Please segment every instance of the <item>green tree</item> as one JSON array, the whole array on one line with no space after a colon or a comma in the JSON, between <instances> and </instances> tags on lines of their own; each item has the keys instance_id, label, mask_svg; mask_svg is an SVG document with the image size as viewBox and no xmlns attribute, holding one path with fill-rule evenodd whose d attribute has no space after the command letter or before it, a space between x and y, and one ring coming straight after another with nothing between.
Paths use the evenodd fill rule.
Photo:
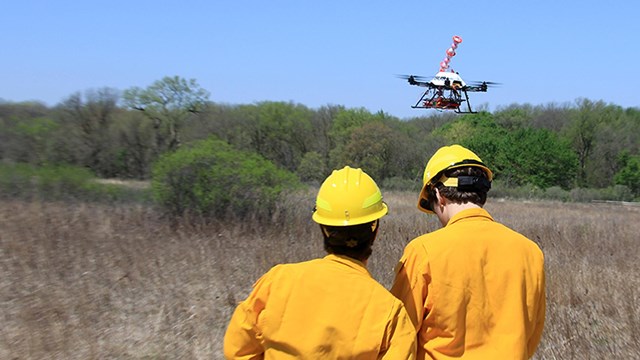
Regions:
<instances>
[{"instance_id":1,"label":"green tree","mask_svg":"<svg viewBox=\"0 0 640 360\"><path fill-rule=\"evenodd\" d=\"M200 112L208 101L209 93L198 85L195 79L187 80L177 76L171 77L167 76L144 89L134 87L124 91L123 95L125 104L132 109L141 111L153 121L156 152L172 151L177 149L181 144L180 133L185 123L191 116Z\"/></svg>"},{"instance_id":2,"label":"green tree","mask_svg":"<svg viewBox=\"0 0 640 360\"><path fill-rule=\"evenodd\" d=\"M568 105L558 105L554 103L549 104L533 106L529 104L513 104L498 110L494 113L496 123L507 129L512 130L524 128L543 128L555 132L559 132L567 123L569 119L570 109Z\"/></svg>"},{"instance_id":3,"label":"green tree","mask_svg":"<svg viewBox=\"0 0 640 360\"><path fill-rule=\"evenodd\" d=\"M492 115L488 113L480 113L462 118L444 126L437 131L447 139L449 144L458 143L474 151L492 170L495 176L508 185L522 185L529 184L542 188L557 186L568 188L574 184L577 165L577 160L569 144L553 132L545 129L537 129L523 125L508 124L512 129L508 130L496 123Z\"/></svg>"},{"instance_id":4,"label":"green tree","mask_svg":"<svg viewBox=\"0 0 640 360\"><path fill-rule=\"evenodd\" d=\"M312 113L306 106L280 102L262 102L257 105L257 119L255 139L258 153L266 158L288 170L295 171L302 157L309 149L307 141L311 135L311 123Z\"/></svg>"},{"instance_id":5,"label":"green tree","mask_svg":"<svg viewBox=\"0 0 640 360\"><path fill-rule=\"evenodd\" d=\"M553 186L559 186L565 189L569 189L574 185L578 164L577 158L569 144L550 131L543 129L524 128L508 134L508 144L503 150L507 152L503 155L507 162L503 165L502 176L505 176L517 185L531 184L543 189Z\"/></svg>"},{"instance_id":6,"label":"green tree","mask_svg":"<svg viewBox=\"0 0 640 360\"><path fill-rule=\"evenodd\" d=\"M509 140L507 130L497 124L490 113L484 112L459 118L437 130L435 133L443 137L448 145L457 143L470 149L474 152L493 170L494 174L498 177L502 176L503 181L510 183L510 174L507 170L509 166L509 159L506 157L509 151Z\"/></svg>"},{"instance_id":7,"label":"green tree","mask_svg":"<svg viewBox=\"0 0 640 360\"><path fill-rule=\"evenodd\" d=\"M244 105L233 108L227 114L217 113L211 124L216 124L213 133L232 144L237 148L255 152L268 159L280 166L291 171L295 171L299 164L304 154L312 150L311 145L313 135L311 121L314 112L304 105L282 102L262 102L252 105Z\"/></svg>"},{"instance_id":8,"label":"green tree","mask_svg":"<svg viewBox=\"0 0 640 360\"><path fill-rule=\"evenodd\" d=\"M414 123L409 123L396 119L388 119L383 123L391 129L388 140L387 157L387 161L385 165L385 177L402 178L412 181L421 180L428 155L434 152L443 144L442 140L436 137L431 132L423 133L419 130L415 129Z\"/></svg>"},{"instance_id":9,"label":"green tree","mask_svg":"<svg viewBox=\"0 0 640 360\"><path fill-rule=\"evenodd\" d=\"M579 163L578 176L578 185L582 187L590 186L587 179L587 170L596 142L597 134L602 123L606 120L604 116L606 105L602 102L593 102L587 99L580 99L578 102L578 107L572 114L570 123L566 131L566 136L571 140L574 150L577 154Z\"/></svg>"},{"instance_id":10,"label":"green tree","mask_svg":"<svg viewBox=\"0 0 640 360\"><path fill-rule=\"evenodd\" d=\"M315 184L319 184L326 178L328 170L327 169L326 164L322 155L315 151L311 151L304 154L304 155L297 169L297 173L300 179L306 182Z\"/></svg>"},{"instance_id":11,"label":"green tree","mask_svg":"<svg viewBox=\"0 0 640 360\"><path fill-rule=\"evenodd\" d=\"M551 131L555 133L561 133L562 129L566 127L570 120L571 114L571 109L569 104L560 104L551 103L539 106L533 116L532 125L535 128L543 128Z\"/></svg>"},{"instance_id":12,"label":"green tree","mask_svg":"<svg viewBox=\"0 0 640 360\"><path fill-rule=\"evenodd\" d=\"M119 98L119 91L109 88L103 88L96 90L89 90L84 93L76 92L56 107L56 116L61 126L60 131L57 135L59 152L57 156L57 162L74 164L87 167L100 176L115 176L110 170L112 140L109 136L109 129L113 122L114 117L120 110L117 105Z\"/></svg>"},{"instance_id":13,"label":"green tree","mask_svg":"<svg viewBox=\"0 0 640 360\"><path fill-rule=\"evenodd\" d=\"M156 160L157 156L154 152L154 148L153 128L152 121L139 112L128 111L114 118L114 123L109 131L114 143L111 152L114 171L119 177L141 179L146 179L150 177L151 164Z\"/></svg>"},{"instance_id":14,"label":"green tree","mask_svg":"<svg viewBox=\"0 0 640 360\"><path fill-rule=\"evenodd\" d=\"M593 150L589 159L585 167L585 179L587 184L591 187L604 188L614 185L614 177L623 165L618 161L621 155L625 152L633 154L638 152L638 148L640 140L640 118L632 116L633 112L625 112L622 108L615 106L607 106L603 111L603 121L599 126L594 138Z\"/></svg>"},{"instance_id":15,"label":"green tree","mask_svg":"<svg viewBox=\"0 0 640 360\"><path fill-rule=\"evenodd\" d=\"M353 167L360 167L373 178L379 181L388 176L388 167L392 141L391 143L392 132L390 128L381 122L371 122L353 129L350 139L345 146L342 154L341 165L335 168L338 168L344 165L349 165Z\"/></svg>"},{"instance_id":16,"label":"green tree","mask_svg":"<svg viewBox=\"0 0 640 360\"><path fill-rule=\"evenodd\" d=\"M345 159L352 158L345 148L351 140L352 132L360 128L365 124L371 122L382 121L386 116L382 113L372 114L367 110L363 108L357 109L343 109L337 113L332 124L329 134L333 147L329 154L329 163L331 168L340 168L345 165Z\"/></svg>"},{"instance_id":17,"label":"green tree","mask_svg":"<svg viewBox=\"0 0 640 360\"><path fill-rule=\"evenodd\" d=\"M311 120L312 130L311 135L307 140L310 145L310 150L318 152L322 157L326 168L329 167L329 156L330 152L335 146L334 140L331 136L331 130L336 117L346 109L342 106L330 105L328 106L324 106L315 111Z\"/></svg>"},{"instance_id":18,"label":"green tree","mask_svg":"<svg viewBox=\"0 0 640 360\"><path fill-rule=\"evenodd\" d=\"M222 217L233 215L240 217L255 216L261 217L270 215L276 206L276 200L283 190L299 187L299 179L292 173L278 168L271 162L256 154L237 150L225 142L215 139L210 139L196 142L171 153L167 153L160 158L153 167L152 188L155 199L172 214L179 215L191 212L207 216Z\"/></svg>"},{"instance_id":19,"label":"green tree","mask_svg":"<svg viewBox=\"0 0 640 360\"><path fill-rule=\"evenodd\" d=\"M38 118L25 119L16 124L10 133L12 141L9 142L8 157L15 161L20 162L29 163L33 165L43 165L47 163L50 157L50 153L53 149L53 135L59 126L56 122L48 118L36 117Z\"/></svg>"},{"instance_id":20,"label":"green tree","mask_svg":"<svg viewBox=\"0 0 640 360\"><path fill-rule=\"evenodd\" d=\"M0 159L15 161L41 162L49 158L51 149L45 146L46 151L42 147L44 141L48 144L52 142L51 136L49 133L55 126L50 120L51 110L44 105L38 102L21 102L17 103L0 101Z\"/></svg>"},{"instance_id":21,"label":"green tree","mask_svg":"<svg viewBox=\"0 0 640 360\"><path fill-rule=\"evenodd\" d=\"M496 112L495 111L494 117L497 124L506 129L519 129L525 127L530 127L534 117L535 108L528 104L523 105L513 104Z\"/></svg>"},{"instance_id":22,"label":"green tree","mask_svg":"<svg viewBox=\"0 0 640 360\"><path fill-rule=\"evenodd\" d=\"M624 185L630 188L635 197L640 196L640 155L630 155L627 151L620 154L619 162L622 168L615 174L614 178L615 184Z\"/></svg>"}]
</instances>

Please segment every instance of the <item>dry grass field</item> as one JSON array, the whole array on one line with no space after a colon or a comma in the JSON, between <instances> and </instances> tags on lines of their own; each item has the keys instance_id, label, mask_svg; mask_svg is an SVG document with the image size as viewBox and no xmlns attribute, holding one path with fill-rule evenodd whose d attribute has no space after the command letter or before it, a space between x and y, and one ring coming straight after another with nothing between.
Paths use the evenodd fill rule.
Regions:
<instances>
[{"instance_id":1,"label":"dry grass field","mask_svg":"<svg viewBox=\"0 0 640 360\"><path fill-rule=\"evenodd\" d=\"M301 194L291 198L274 217L272 226L264 227L252 222L205 223L197 220L175 222L167 221L151 208L139 205L104 205L100 204L0 201L0 359L222 359L221 344L227 322L236 303L247 295L253 282L276 263L300 261L324 255L318 228L310 219L313 194ZM548 306L545 333L535 359L640 359L640 207L605 204L572 204L489 200L487 208L496 219L525 234L540 245L546 255ZM383 220L379 239L375 245L369 268L376 279L389 288L393 278L393 268L407 242L419 234L437 228L436 219L420 213L415 209L415 193L386 193L385 197L391 212Z\"/></svg>"}]
</instances>

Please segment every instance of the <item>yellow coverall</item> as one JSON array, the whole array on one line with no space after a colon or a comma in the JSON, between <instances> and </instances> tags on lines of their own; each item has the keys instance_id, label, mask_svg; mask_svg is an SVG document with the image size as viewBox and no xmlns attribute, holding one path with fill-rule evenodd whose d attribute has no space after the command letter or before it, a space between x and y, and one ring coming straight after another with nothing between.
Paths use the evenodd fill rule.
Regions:
<instances>
[{"instance_id":1,"label":"yellow coverall","mask_svg":"<svg viewBox=\"0 0 640 360\"><path fill-rule=\"evenodd\" d=\"M224 355L230 359L415 359L416 345L415 329L402 303L372 278L363 263L345 256L329 255L323 258L295 264L277 265L258 280L248 298L240 303L233 314L224 338Z\"/></svg>"},{"instance_id":2,"label":"yellow coverall","mask_svg":"<svg viewBox=\"0 0 640 360\"><path fill-rule=\"evenodd\" d=\"M396 271L396 278L391 292L403 301L418 333L418 359L527 359L533 355L539 343L543 329L545 313L545 281L543 253L537 245L522 235L498 223L483 209L466 209L453 216L445 227L412 240L406 247Z\"/></svg>"}]
</instances>

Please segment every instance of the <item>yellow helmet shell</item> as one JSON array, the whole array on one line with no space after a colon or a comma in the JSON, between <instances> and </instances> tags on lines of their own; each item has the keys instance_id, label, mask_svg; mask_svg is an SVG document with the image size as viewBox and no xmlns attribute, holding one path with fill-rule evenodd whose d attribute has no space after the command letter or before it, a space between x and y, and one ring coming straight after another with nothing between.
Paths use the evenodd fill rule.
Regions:
<instances>
[{"instance_id":1,"label":"yellow helmet shell","mask_svg":"<svg viewBox=\"0 0 640 360\"><path fill-rule=\"evenodd\" d=\"M311 219L320 224L332 226L348 226L362 224L376 220L387 214L388 210L387 206L383 201L382 194L374 180L359 168L355 169L347 166L342 169L333 171L331 175L324 181L319 190L316 200L316 207Z\"/></svg>"},{"instance_id":2,"label":"yellow helmet shell","mask_svg":"<svg viewBox=\"0 0 640 360\"><path fill-rule=\"evenodd\" d=\"M422 201L429 201L427 187L439 179L434 179L441 171L462 167L473 166L482 168L487 174L489 182L494 177L491 171L474 152L460 145L455 145L440 147L430 159L425 169L423 176L423 185L418 204L418 208L422 211L429 213L434 213L421 205Z\"/></svg>"}]
</instances>

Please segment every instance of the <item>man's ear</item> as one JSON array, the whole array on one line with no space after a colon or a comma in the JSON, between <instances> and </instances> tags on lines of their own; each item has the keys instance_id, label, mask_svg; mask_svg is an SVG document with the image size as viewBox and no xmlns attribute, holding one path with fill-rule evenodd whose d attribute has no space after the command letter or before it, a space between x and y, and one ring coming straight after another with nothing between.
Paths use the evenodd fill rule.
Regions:
<instances>
[{"instance_id":1,"label":"man's ear","mask_svg":"<svg viewBox=\"0 0 640 360\"><path fill-rule=\"evenodd\" d=\"M446 198L440 194L439 189L437 188L435 188L436 198L437 200L436 205L441 206L447 205L446 204Z\"/></svg>"}]
</instances>

